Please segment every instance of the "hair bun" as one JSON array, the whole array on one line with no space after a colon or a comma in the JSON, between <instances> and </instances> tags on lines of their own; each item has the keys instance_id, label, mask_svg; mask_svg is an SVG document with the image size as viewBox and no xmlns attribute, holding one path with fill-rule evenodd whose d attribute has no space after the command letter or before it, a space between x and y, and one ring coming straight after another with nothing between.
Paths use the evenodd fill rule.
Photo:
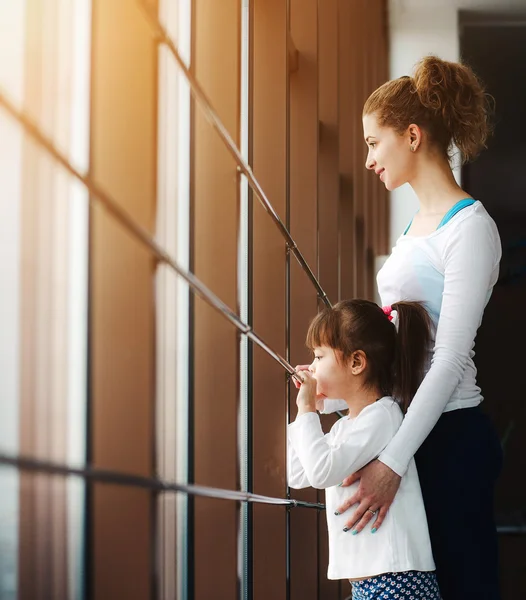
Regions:
<instances>
[{"instance_id":1,"label":"hair bun","mask_svg":"<svg viewBox=\"0 0 526 600\"><path fill-rule=\"evenodd\" d=\"M482 84L473 71L464 64L445 61L435 56L427 56L417 63L413 79L414 89L424 107L433 113L434 118L441 120L445 129L462 154L464 161L471 160L484 148L491 130L489 119L492 109L490 97L485 91Z\"/></svg>"}]
</instances>

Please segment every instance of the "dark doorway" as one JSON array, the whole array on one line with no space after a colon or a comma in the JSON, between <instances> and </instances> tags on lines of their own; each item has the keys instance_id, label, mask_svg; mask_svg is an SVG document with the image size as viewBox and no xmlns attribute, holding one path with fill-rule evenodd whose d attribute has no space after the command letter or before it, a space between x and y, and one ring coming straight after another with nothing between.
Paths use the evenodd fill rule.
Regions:
<instances>
[{"instance_id":1,"label":"dark doorway","mask_svg":"<svg viewBox=\"0 0 526 600\"><path fill-rule=\"evenodd\" d=\"M495 132L486 151L473 163L463 168L462 175L464 189L483 202L499 228L503 250L500 278L486 311L476 344L476 361L480 386L485 397L484 408L492 416L504 444L505 461L497 492L496 505L501 544L502 600L526 598L526 487L523 482L524 462L526 455L526 396L522 376L526 369L526 89L525 75L526 55L526 15L494 15L463 12L460 16L460 44L462 57L484 81L496 104Z\"/></svg>"}]
</instances>

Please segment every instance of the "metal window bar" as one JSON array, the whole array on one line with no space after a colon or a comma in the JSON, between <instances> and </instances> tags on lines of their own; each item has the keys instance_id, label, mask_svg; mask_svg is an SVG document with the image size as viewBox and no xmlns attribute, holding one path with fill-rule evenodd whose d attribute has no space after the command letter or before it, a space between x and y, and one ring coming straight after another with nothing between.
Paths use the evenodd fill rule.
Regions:
<instances>
[{"instance_id":1,"label":"metal window bar","mask_svg":"<svg viewBox=\"0 0 526 600\"><path fill-rule=\"evenodd\" d=\"M242 321L232 310L192 273L181 267L151 236L146 230L135 222L117 203L112 197L105 192L89 177L80 173L54 145L28 115L16 108L0 89L0 103L11 116L21 124L27 133L73 176L84 184L90 192L90 202L99 201L109 212L120 223L152 252L154 256L168 265L189 284L193 291L230 321L244 335L259 346L273 358L292 376L296 375L294 368L282 357L267 345L251 326Z\"/></svg>"},{"instance_id":2,"label":"metal window bar","mask_svg":"<svg viewBox=\"0 0 526 600\"><path fill-rule=\"evenodd\" d=\"M238 334L239 361L238 432L238 466L239 490L250 493L253 488L253 465L252 440L253 436L252 417L252 349L245 335ZM250 266L252 259L252 194L246 178L238 171L238 215L237 292L239 316L246 322L252 323L252 276ZM251 114L250 97L252 73L250 68L252 36L251 30L252 18L252 0L241 0L240 92L240 107L239 116L240 138L240 153L247 162L251 162ZM240 503L238 514L238 599L243 600L251 600L252 596L251 582L253 577L252 569L254 540L253 539L253 511L250 503Z\"/></svg>"},{"instance_id":3,"label":"metal window bar","mask_svg":"<svg viewBox=\"0 0 526 600\"><path fill-rule=\"evenodd\" d=\"M97 201L138 240L148 247L154 256L168 265L189 284L193 291L235 325L237 329L249 339L258 345L283 367L292 377L297 373L287 361L271 348L219 298L192 273L182 268L151 236L144 228L139 225L118 205L116 201L87 176L78 171L26 113L18 109L0 89L0 104L23 128L30 137L43 148L71 175L81 182L90 191L90 202ZM94 480L133 485L159 491L171 491L229 499L245 502L262 502L270 504L279 504L293 507L300 506L324 509L323 504L315 504L289 499L272 498L245 492L240 492L172 483L153 478L146 478L108 471L93 469L79 469L23 457L14 457L0 453L0 464L15 466L24 470L35 470L52 474L75 475ZM247 180L274 219L285 237L289 249L293 252L315 286L321 299L330 306L328 298L308 266L287 229L285 228L244 161L240 159L242 170L247 176ZM228 137L227 142L237 157L237 149ZM217 120L218 127L222 128L222 124Z\"/></svg>"},{"instance_id":4,"label":"metal window bar","mask_svg":"<svg viewBox=\"0 0 526 600\"><path fill-rule=\"evenodd\" d=\"M184 493L190 495L249 503L286 506L292 508L298 507L325 510L325 505L317 503L313 503L292 499L276 498L247 492L223 489L192 484L181 484L160 479L89 467L79 468L22 456L14 457L7 454L0 453L0 465L10 466L21 470L42 473L59 476L75 476L93 482L147 489L155 492L168 493L166 492Z\"/></svg>"},{"instance_id":5,"label":"metal window bar","mask_svg":"<svg viewBox=\"0 0 526 600\"><path fill-rule=\"evenodd\" d=\"M131 487L137 487L163 493L172 492L205 497L230 500L247 503L287 506L289 508L308 508L320 510L325 510L325 505L292 499L275 498L246 492L228 490L190 484L180 484L159 479L94 468L76 468L41 460L24 457L14 457L0 452L0 465L10 466L22 470L61 476L76 476L94 482L105 483ZM501 535L526 535L526 520L522 514L517 520L516 515L512 515L511 523L506 523L506 518L501 515L501 524L497 525L497 532Z\"/></svg>"},{"instance_id":6,"label":"metal window bar","mask_svg":"<svg viewBox=\"0 0 526 600\"><path fill-rule=\"evenodd\" d=\"M23 111L19 111L0 90L0 103L9 114L20 123L24 130L70 174L83 183L90 193L90 203L97 199L116 220L141 242L147 246L156 258L168 265L189 284L191 289L234 324L245 338L253 341L277 361L289 374L294 375L295 371L288 362L270 348L260 337L201 282L190 272L184 269L141 227L131 219L125 211L90 178L80 173L43 132ZM289 508L298 506L324 509L324 505L307 503L291 499L273 498L253 494L246 491L240 492L173 483L152 478L140 478L116 472L103 471L90 468L82 469L49 463L25 457L11 457L7 455L0 455L0 464L9 465L22 470L30 470L65 476L79 476L86 480L101 481L146 488L154 492L168 491L234 500L247 505L252 502L283 505ZM252 189L277 226L285 240L287 248L287 258L292 252L316 289L319 297L326 305L331 306L328 297L313 274L287 229L283 225L253 174L228 135L196 81L190 80L179 54L173 45L167 44L169 49L176 52L176 56L195 96L200 99L206 113L238 164L238 172L245 176L245 180Z\"/></svg>"}]
</instances>

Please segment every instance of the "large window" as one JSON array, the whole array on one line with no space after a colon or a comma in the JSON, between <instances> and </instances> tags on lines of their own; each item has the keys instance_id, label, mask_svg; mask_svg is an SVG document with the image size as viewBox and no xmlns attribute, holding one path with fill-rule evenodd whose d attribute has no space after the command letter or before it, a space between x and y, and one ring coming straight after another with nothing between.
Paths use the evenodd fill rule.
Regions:
<instances>
[{"instance_id":1,"label":"large window","mask_svg":"<svg viewBox=\"0 0 526 600\"><path fill-rule=\"evenodd\" d=\"M0 8L2 67L0 82L0 175L10 201L2 200L0 265L2 273L0 364L4 399L0 407L0 554L0 594L1 598L252 599L340 599L351 593L348 584L328 581L324 494L315 490L289 491L285 481L286 425L294 415L295 393L288 379L290 365L311 360L303 343L308 323L322 304L351 296L373 296L374 258L387 250L387 196L364 170L365 152L361 130L361 107L368 93L387 78L384 1L300 0L77 0L70 2L26 0Z\"/></svg>"}]
</instances>

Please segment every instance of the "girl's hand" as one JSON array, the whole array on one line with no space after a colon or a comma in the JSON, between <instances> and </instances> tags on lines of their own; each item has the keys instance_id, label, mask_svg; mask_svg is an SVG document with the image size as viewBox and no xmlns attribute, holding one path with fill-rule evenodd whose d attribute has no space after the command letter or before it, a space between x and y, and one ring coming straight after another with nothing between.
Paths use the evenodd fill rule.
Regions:
<instances>
[{"instance_id":1,"label":"girl's hand","mask_svg":"<svg viewBox=\"0 0 526 600\"><path fill-rule=\"evenodd\" d=\"M316 394L316 404L315 409L322 412L324 408L324 404L326 396L323 394ZM296 365L295 371L299 373L303 371L309 371L310 365ZM301 385L296 379L295 377L292 377L292 381L297 389L300 389Z\"/></svg>"},{"instance_id":2,"label":"girl's hand","mask_svg":"<svg viewBox=\"0 0 526 600\"><path fill-rule=\"evenodd\" d=\"M373 534L379 529L400 486L401 477L380 461L374 460L359 471L342 481L342 487L348 486L358 480L360 484L356 493L337 509L338 514L342 514L355 504L359 505L344 526L358 533L375 517L371 530Z\"/></svg>"},{"instance_id":3,"label":"girl's hand","mask_svg":"<svg viewBox=\"0 0 526 600\"><path fill-rule=\"evenodd\" d=\"M300 388L296 401L298 408L298 416L308 412L316 412L316 390L317 384L316 380L309 371L303 370L298 377L301 377L303 381Z\"/></svg>"}]
</instances>

